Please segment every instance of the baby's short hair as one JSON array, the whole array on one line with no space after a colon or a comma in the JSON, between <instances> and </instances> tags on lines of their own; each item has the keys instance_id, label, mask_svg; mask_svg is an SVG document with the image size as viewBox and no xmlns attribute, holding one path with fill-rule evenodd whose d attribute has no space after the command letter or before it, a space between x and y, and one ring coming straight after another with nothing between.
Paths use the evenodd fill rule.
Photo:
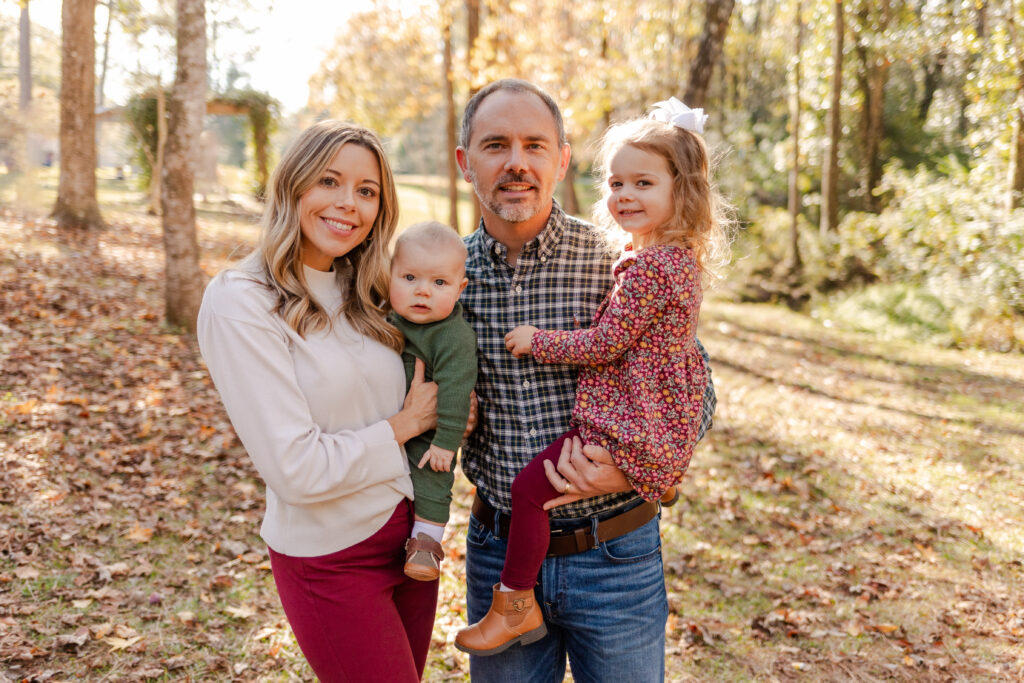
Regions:
<instances>
[{"instance_id":1,"label":"baby's short hair","mask_svg":"<svg viewBox=\"0 0 1024 683\"><path fill-rule=\"evenodd\" d=\"M468 250L457 232L449 226L437 221L424 221L413 224L400 233L395 241L394 250L392 256L392 262L397 258L404 245L415 244L437 248L444 248L458 250L463 261L468 257Z\"/></svg>"}]
</instances>

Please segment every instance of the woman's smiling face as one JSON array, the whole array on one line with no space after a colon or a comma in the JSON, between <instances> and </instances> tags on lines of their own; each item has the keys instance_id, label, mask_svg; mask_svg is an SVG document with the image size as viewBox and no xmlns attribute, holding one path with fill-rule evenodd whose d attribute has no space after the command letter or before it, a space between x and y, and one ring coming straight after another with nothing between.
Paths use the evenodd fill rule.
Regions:
<instances>
[{"instance_id":1,"label":"woman's smiling face","mask_svg":"<svg viewBox=\"0 0 1024 683\"><path fill-rule=\"evenodd\" d=\"M378 162L372 151L358 144L346 143L340 148L334 158L315 183L300 197L298 205L301 233L301 262L315 270L329 271L335 259L346 254L365 240L370 232L380 208L381 174Z\"/></svg>"}]
</instances>

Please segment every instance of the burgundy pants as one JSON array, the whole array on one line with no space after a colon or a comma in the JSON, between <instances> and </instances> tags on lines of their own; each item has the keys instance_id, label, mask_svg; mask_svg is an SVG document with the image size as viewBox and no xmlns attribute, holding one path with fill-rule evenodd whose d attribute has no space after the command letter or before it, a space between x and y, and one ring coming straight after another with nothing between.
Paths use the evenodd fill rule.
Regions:
<instances>
[{"instance_id":1,"label":"burgundy pants","mask_svg":"<svg viewBox=\"0 0 1024 683\"><path fill-rule=\"evenodd\" d=\"M356 545L328 555L316 557L291 557L269 550L274 578L285 613L305 657L320 680L326 683L377 681L413 682L421 679L430 642L437 600L438 582L421 582L406 577L403 572L405 540L409 537L413 516L410 502L406 500L399 504L389 521L374 535Z\"/></svg>"},{"instance_id":2,"label":"burgundy pants","mask_svg":"<svg viewBox=\"0 0 1024 683\"><path fill-rule=\"evenodd\" d=\"M550 538L549 515L543 508L544 503L561 495L548 481L543 464L546 459L557 465L564 441L579 435L579 430L574 428L561 436L533 459L515 478L511 487L512 509L506 556L500 582L513 590L528 590L534 587L548 549Z\"/></svg>"}]
</instances>

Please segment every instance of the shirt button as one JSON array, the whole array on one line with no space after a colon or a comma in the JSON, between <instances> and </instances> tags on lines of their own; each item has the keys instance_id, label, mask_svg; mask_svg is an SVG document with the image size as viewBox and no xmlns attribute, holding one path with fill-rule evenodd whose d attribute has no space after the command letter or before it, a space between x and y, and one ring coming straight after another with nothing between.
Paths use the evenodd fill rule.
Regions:
<instances>
[{"instance_id":1,"label":"shirt button","mask_svg":"<svg viewBox=\"0 0 1024 683\"><path fill-rule=\"evenodd\" d=\"M523 388L529 388L531 384L529 380L525 380L522 384Z\"/></svg>"},{"instance_id":2,"label":"shirt button","mask_svg":"<svg viewBox=\"0 0 1024 683\"><path fill-rule=\"evenodd\" d=\"M537 431L535 428L531 428L529 433L530 433L531 436L535 436L537 435Z\"/></svg>"},{"instance_id":3,"label":"shirt button","mask_svg":"<svg viewBox=\"0 0 1024 683\"><path fill-rule=\"evenodd\" d=\"M517 293L521 293L522 291L522 287L521 285L517 285L515 288L515 290Z\"/></svg>"},{"instance_id":4,"label":"shirt button","mask_svg":"<svg viewBox=\"0 0 1024 683\"><path fill-rule=\"evenodd\" d=\"M546 256L541 256L540 259L541 262L546 262Z\"/></svg>"}]
</instances>

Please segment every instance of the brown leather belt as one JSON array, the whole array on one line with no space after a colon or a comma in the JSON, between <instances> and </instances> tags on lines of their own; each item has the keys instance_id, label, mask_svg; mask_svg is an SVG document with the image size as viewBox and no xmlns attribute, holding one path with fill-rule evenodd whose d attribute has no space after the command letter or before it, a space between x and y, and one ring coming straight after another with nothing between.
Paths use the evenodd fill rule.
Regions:
<instances>
[{"instance_id":1,"label":"brown leather belt","mask_svg":"<svg viewBox=\"0 0 1024 683\"><path fill-rule=\"evenodd\" d=\"M658 504L654 502L644 502L619 514L599 521L597 525L597 539L592 532L593 526L590 524L574 530L552 530L547 556L561 556L574 554L594 548L601 542L616 538L639 528L655 517L658 512ZM484 525L494 532L495 509L478 495L473 498L472 515ZM508 538L510 517L506 514L500 517L500 527L497 531L501 538Z\"/></svg>"}]
</instances>

